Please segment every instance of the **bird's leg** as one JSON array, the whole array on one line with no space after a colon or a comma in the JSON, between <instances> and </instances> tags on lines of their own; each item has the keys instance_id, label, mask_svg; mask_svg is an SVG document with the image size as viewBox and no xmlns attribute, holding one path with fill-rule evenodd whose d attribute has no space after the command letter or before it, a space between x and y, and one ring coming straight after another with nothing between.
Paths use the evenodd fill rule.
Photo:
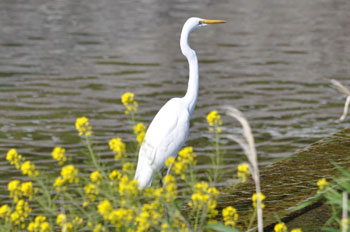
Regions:
<instances>
[{"instance_id":1,"label":"bird's leg","mask_svg":"<svg viewBox=\"0 0 350 232\"><path fill-rule=\"evenodd\" d=\"M168 168L165 176L167 177L169 175L172 165L171 163ZM163 188L165 188L165 183L162 184ZM163 178L164 177L164 173L162 173Z\"/></svg>"},{"instance_id":2,"label":"bird's leg","mask_svg":"<svg viewBox=\"0 0 350 232\"><path fill-rule=\"evenodd\" d=\"M164 173L165 169L163 169L162 173L162 177L160 181L161 186L163 186L163 191L165 187L165 182L162 181L163 177L164 177ZM170 164L166 172L166 176L165 174L166 178L169 174L172 166L172 164ZM167 209L166 206L164 206L166 218L169 219L169 214Z\"/></svg>"}]
</instances>

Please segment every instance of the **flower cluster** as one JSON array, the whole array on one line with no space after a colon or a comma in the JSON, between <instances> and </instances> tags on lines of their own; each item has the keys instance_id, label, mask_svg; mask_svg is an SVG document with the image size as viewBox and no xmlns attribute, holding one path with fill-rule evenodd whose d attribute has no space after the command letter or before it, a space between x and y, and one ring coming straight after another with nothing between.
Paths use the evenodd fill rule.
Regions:
<instances>
[{"instance_id":1,"label":"flower cluster","mask_svg":"<svg viewBox=\"0 0 350 232\"><path fill-rule=\"evenodd\" d=\"M257 200L258 196L255 192L252 197L253 207L256 208L257 206ZM265 204L263 202L265 199L266 198L264 194L260 192L259 194L261 202L261 207L264 208L265 206Z\"/></svg>"},{"instance_id":2,"label":"flower cluster","mask_svg":"<svg viewBox=\"0 0 350 232\"><path fill-rule=\"evenodd\" d=\"M25 223L26 219L31 211L31 209L28 205L28 202L26 202L23 200L19 200L16 205L15 211L12 214L11 212L10 218L13 224L18 226L22 229L26 228L25 227Z\"/></svg>"},{"instance_id":3,"label":"flower cluster","mask_svg":"<svg viewBox=\"0 0 350 232\"><path fill-rule=\"evenodd\" d=\"M126 146L123 142L121 138L117 137L118 138L114 138L109 141L109 146L111 150L115 153L115 160L118 160L123 157L126 157Z\"/></svg>"},{"instance_id":4,"label":"flower cluster","mask_svg":"<svg viewBox=\"0 0 350 232\"><path fill-rule=\"evenodd\" d=\"M226 226L235 226L238 219L238 215L237 211L234 207L230 206L228 206L222 210L222 214L224 222Z\"/></svg>"},{"instance_id":5,"label":"flower cluster","mask_svg":"<svg viewBox=\"0 0 350 232\"><path fill-rule=\"evenodd\" d=\"M184 148L179 151L177 160L175 162L175 158L171 156L172 157L169 157L165 164L166 164L167 168L171 166L171 170L173 170L174 171L176 175L181 175L181 179L185 179L185 172L196 164L196 159L195 161L196 155L197 154L193 153L193 148L190 146Z\"/></svg>"},{"instance_id":6,"label":"flower cluster","mask_svg":"<svg viewBox=\"0 0 350 232\"><path fill-rule=\"evenodd\" d=\"M58 160L59 165L63 165L66 161L67 159L65 155L65 149L61 147L55 147L53 151L52 150L52 154L53 160L54 158L57 162Z\"/></svg>"},{"instance_id":7,"label":"flower cluster","mask_svg":"<svg viewBox=\"0 0 350 232\"><path fill-rule=\"evenodd\" d=\"M6 158L10 163L11 165L15 165L16 169L19 169L21 165L22 156L20 154L19 155L15 149L10 149L7 154Z\"/></svg>"},{"instance_id":8,"label":"flower cluster","mask_svg":"<svg viewBox=\"0 0 350 232\"><path fill-rule=\"evenodd\" d=\"M124 222L126 222L130 223L133 219L133 215L134 213L132 209L119 208L115 210L114 210L110 201L108 200L104 200L99 203L97 208L99 213L105 220L109 220L111 224L120 227L126 223ZM95 229L97 230L96 226Z\"/></svg>"},{"instance_id":9,"label":"flower cluster","mask_svg":"<svg viewBox=\"0 0 350 232\"><path fill-rule=\"evenodd\" d=\"M92 127L89 125L88 118L84 117L79 117L81 118L77 118L76 121L75 125L78 132L79 132L79 136L84 136L88 137L92 135Z\"/></svg>"},{"instance_id":10,"label":"flower cluster","mask_svg":"<svg viewBox=\"0 0 350 232\"><path fill-rule=\"evenodd\" d=\"M11 208L6 204L4 206L3 204L0 208L0 219L2 218L6 218L10 216L11 212Z\"/></svg>"},{"instance_id":11,"label":"flower cluster","mask_svg":"<svg viewBox=\"0 0 350 232\"><path fill-rule=\"evenodd\" d=\"M39 171L35 169L35 164L34 164L29 161L25 161L21 166L22 174L24 175L28 175L30 177L34 178L38 176L39 175Z\"/></svg>"},{"instance_id":12,"label":"flower cluster","mask_svg":"<svg viewBox=\"0 0 350 232\"><path fill-rule=\"evenodd\" d=\"M133 179L131 180L130 181L128 176L124 175L121 179L119 183L118 190L120 196L122 197L126 197L129 199L127 200L132 200L137 196L138 192L138 184L137 180Z\"/></svg>"},{"instance_id":13,"label":"flower cluster","mask_svg":"<svg viewBox=\"0 0 350 232\"><path fill-rule=\"evenodd\" d=\"M214 187L209 187L208 183L203 181L202 182L196 183L194 187L194 192L191 197L191 201L187 204L191 207L195 209L201 209L205 208L209 218L214 217L219 213L216 209L217 199L219 195L219 191Z\"/></svg>"},{"instance_id":14,"label":"flower cluster","mask_svg":"<svg viewBox=\"0 0 350 232\"><path fill-rule=\"evenodd\" d=\"M39 175L39 171L35 169L35 164L34 164L29 161L25 161L25 159L20 155L19 155L15 149L12 149L8 151L6 158L9 161L11 165L15 165L16 169L21 169L23 175L26 175L32 178L34 178L38 176Z\"/></svg>"},{"instance_id":15,"label":"flower cluster","mask_svg":"<svg viewBox=\"0 0 350 232\"><path fill-rule=\"evenodd\" d=\"M56 219L56 224L63 229L60 231L65 231L69 232L73 231L73 227L72 223L67 220L67 216L64 214L59 214Z\"/></svg>"},{"instance_id":16,"label":"flower cluster","mask_svg":"<svg viewBox=\"0 0 350 232\"><path fill-rule=\"evenodd\" d=\"M135 125L133 129L134 129L134 134L136 135L136 139L140 146L141 145L142 145L145 135L147 127L146 129L146 127L143 123L139 123Z\"/></svg>"},{"instance_id":17,"label":"flower cluster","mask_svg":"<svg viewBox=\"0 0 350 232\"><path fill-rule=\"evenodd\" d=\"M21 184L20 180L13 180L8 183L8 190L10 193L10 198L12 198L14 202L18 202L23 197L27 197L28 199L32 199L34 195L34 194L37 190L38 189L34 189L33 186L32 182L24 182Z\"/></svg>"},{"instance_id":18,"label":"flower cluster","mask_svg":"<svg viewBox=\"0 0 350 232\"><path fill-rule=\"evenodd\" d=\"M149 231L151 225L155 225L159 224L159 219L163 217L164 209L160 203L159 201L155 200L155 201L143 205L141 213L137 216L135 220L137 224L137 232Z\"/></svg>"},{"instance_id":19,"label":"flower cluster","mask_svg":"<svg viewBox=\"0 0 350 232\"><path fill-rule=\"evenodd\" d=\"M109 216L113 209L111 202L108 200L104 200L98 204L98 211L104 219L108 219Z\"/></svg>"},{"instance_id":20,"label":"flower cluster","mask_svg":"<svg viewBox=\"0 0 350 232\"><path fill-rule=\"evenodd\" d=\"M329 186L329 184L325 178L321 178L323 179L319 179L317 183L317 185L319 188L318 192L320 192L324 190L325 188Z\"/></svg>"},{"instance_id":21,"label":"flower cluster","mask_svg":"<svg viewBox=\"0 0 350 232\"><path fill-rule=\"evenodd\" d=\"M50 232L51 230L51 228L49 222L46 221L46 217L44 216L38 215L40 216L36 216L35 220L32 222L30 222L27 228L29 232Z\"/></svg>"},{"instance_id":22,"label":"flower cluster","mask_svg":"<svg viewBox=\"0 0 350 232\"><path fill-rule=\"evenodd\" d=\"M99 223L100 224L98 224L94 227L93 232L105 232L106 230L106 229L103 225Z\"/></svg>"},{"instance_id":23,"label":"flower cluster","mask_svg":"<svg viewBox=\"0 0 350 232\"><path fill-rule=\"evenodd\" d=\"M96 185L91 183L90 183L86 185L85 184L84 190L85 194L88 199L89 200L84 201L83 203L83 207L86 207L90 202L94 202L96 199L99 193L99 191Z\"/></svg>"},{"instance_id":24,"label":"flower cluster","mask_svg":"<svg viewBox=\"0 0 350 232\"><path fill-rule=\"evenodd\" d=\"M209 125L209 128L210 132L221 133L222 131L223 130L219 127L222 125L222 122L220 114L216 111L211 111L207 116L206 118Z\"/></svg>"},{"instance_id":25,"label":"flower cluster","mask_svg":"<svg viewBox=\"0 0 350 232\"><path fill-rule=\"evenodd\" d=\"M237 171L237 175L241 182L241 183L245 183L247 179L247 176L250 174L249 165L245 163L243 164L238 165Z\"/></svg>"},{"instance_id":26,"label":"flower cluster","mask_svg":"<svg viewBox=\"0 0 350 232\"><path fill-rule=\"evenodd\" d=\"M277 223L274 227L274 231L277 232L287 232L288 230L288 229L285 223L283 222L279 222L281 223ZM297 229L293 229L289 232L301 232L303 231L299 228L295 228Z\"/></svg>"},{"instance_id":27,"label":"flower cluster","mask_svg":"<svg viewBox=\"0 0 350 232\"><path fill-rule=\"evenodd\" d=\"M91 182L98 185L101 184L102 178L102 176L99 171L95 171L91 173L90 178Z\"/></svg>"},{"instance_id":28,"label":"flower cluster","mask_svg":"<svg viewBox=\"0 0 350 232\"><path fill-rule=\"evenodd\" d=\"M88 199L87 200L83 202L83 207L86 207L90 202L94 202L96 199L99 193L98 185L100 185L103 179L103 178L99 171L95 171L91 173L90 176L91 183L88 183L84 188L85 195Z\"/></svg>"},{"instance_id":29,"label":"flower cluster","mask_svg":"<svg viewBox=\"0 0 350 232\"><path fill-rule=\"evenodd\" d=\"M77 177L78 173L78 171L79 170L75 169L74 165L65 165L61 170L61 176L60 176L57 178L56 179L54 184L53 184L57 191L66 190L67 188L67 186L66 186L69 182L70 184L74 183L78 183L79 182L79 178Z\"/></svg>"},{"instance_id":30,"label":"flower cluster","mask_svg":"<svg viewBox=\"0 0 350 232\"><path fill-rule=\"evenodd\" d=\"M109 175L109 179L112 181L117 180L119 181L120 180L122 176L121 172L120 172L117 170L113 170Z\"/></svg>"},{"instance_id":31,"label":"flower cluster","mask_svg":"<svg viewBox=\"0 0 350 232\"><path fill-rule=\"evenodd\" d=\"M172 202L176 199L177 195L177 186L175 177L170 174L169 174L163 178L164 188L160 188L164 191L162 191L162 195L165 199L166 202ZM155 195L157 195L156 193Z\"/></svg>"},{"instance_id":32,"label":"flower cluster","mask_svg":"<svg viewBox=\"0 0 350 232\"><path fill-rule=\"evenodd\" d=\"M126 108L125 113L126 114L133 113L137 112L138 104L139 103L135 100L134 99L134 93L128 92L127 92L123 94L121 98L121 101Z\"/></svg>"},{"instance_id":33,"label":"flower cluster","mask_svg":"<svg viewBox=\"0 0 350 232\"><path fill-rule=\"evenodd\" d=\"M125 162L127 163L124 163L122 167L122 171L130 177L134 175L135 170L135 166L134 163L129 162Z\"/></svg>"},{"instance_id":34,"label":"flower cluster","mask_svg":"<svg viewBox=\"0 0 350 232\"><path fill-rule=\"evenodd\" d=\"M287 225L286 227L285 223L282 222L277 224L274 226L274 231L277 232L287 232Z\"/></svg>"}]
</instances>

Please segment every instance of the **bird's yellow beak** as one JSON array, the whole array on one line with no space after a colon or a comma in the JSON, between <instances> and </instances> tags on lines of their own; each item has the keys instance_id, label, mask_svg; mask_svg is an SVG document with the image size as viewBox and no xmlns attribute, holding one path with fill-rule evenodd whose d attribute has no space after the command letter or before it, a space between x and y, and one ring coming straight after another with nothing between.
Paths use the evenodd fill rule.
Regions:
<instances>
[{"instance_id":1,"label":"bird's yellow beak","mask_svg":"<svg viewBox=\"0 0 350 232\"><path fill-rule=\"evenodd\" d=\"M200 21L202 22L200 23L211 24L216 24L227 23L227 21L221 20L214 20L204 19Z\"/></svg>"}]
</instances>

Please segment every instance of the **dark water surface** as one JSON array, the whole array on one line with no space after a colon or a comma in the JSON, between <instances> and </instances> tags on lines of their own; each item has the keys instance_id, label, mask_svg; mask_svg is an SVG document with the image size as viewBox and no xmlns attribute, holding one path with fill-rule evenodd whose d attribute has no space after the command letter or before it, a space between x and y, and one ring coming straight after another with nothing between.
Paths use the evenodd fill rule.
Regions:
<instances>
[{"instance_id":1,"label":"dark water surface","mask_svg":"<svg viewBox=\"0 0 350 232\"><path fill-rule=\"evenodd\" d=\"M227 24L207 27L194 32L191 37L191 45L196 51L199 58L200 82L198 102L192 119L188 145L193 145L197 154L204 155L211 153L213 149L205 118L206 114L224 104L232 105L244 112L251 123L255 135L260 162L264 165L284 157L327 135L349 126L349 119L340 125L335 121L341 114L345 98L330 87L329 79L334 78L348 85L350 77L350 2L346 0L263 0L209 0L201 1L177 0L173 1L151 0L136 1L94 0L1 0L0 8L0 171L8 175L16 175L5 160L5 154L12 147L44 167L53 162L50 153L55 145L65 146L68 155L75 155L82 145L74 127L76 117L87 116L94 129L96 148L103 155L112 155L108 150L108 140L119 135L127 141L134 140L119 97L126 91L134 92L139 103L139 119L147 125L162 105L172 97L182 96L187 88L188 72L187 62L179 50L179 38L182 25L189 16L228 20ZM235 164L244 158L236 145L223 139L223 146L230 161ZM224 133L240 132L238 124L224 116ZM7 181L4 177L1 184Z\"/></svg>"}]
</instances>

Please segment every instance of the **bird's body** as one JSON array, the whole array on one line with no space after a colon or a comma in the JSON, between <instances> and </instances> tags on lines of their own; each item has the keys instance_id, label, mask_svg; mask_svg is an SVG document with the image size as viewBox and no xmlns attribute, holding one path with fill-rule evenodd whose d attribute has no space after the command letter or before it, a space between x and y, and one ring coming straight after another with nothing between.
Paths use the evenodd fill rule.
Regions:
<instances>
[{"instance_id":1,"label":"bird's body","mask_svg":"<svg viewBox=\"0 0 350 232\"><path fill-rule=\"evenodd\" d=\"M164 105L156 115L148 129L143 143L139 152L139 158L135 178L138 180L140 188L146 187L150 185L152 181L154 173L162 168L166 160L171 156L177 157L176 156L179 150L183 145L187 139L189 128L190 112L184 107L183 99L179 98L173 98Z\"/></svg>"},{"instance_id":2,"label":"bird's body","mask_svg":"<svg viewBox=\"0 0 350 232\"><path fill-rule=\"evenodd\" d=\"M189 77L188 88L185 96L181 98L173 98L170 100L161 108L152 121L146 133L143 144L141 145L135 177L139 184L139 188L142 189L151 185L155 172L159 171L164 165L166 160L171 156L176 157L178 152L185 142L188 136L190 118L194 109L197 100L199 79L198 72L198 61L195 51L190 48L188 42L189 35L191 31L199 27L209 24L223 23L226 21L214 20L206 20L194 17L187 20L183 27L180 40L181 51L187 59L189 64Z\"/></svg>"}]
</instances>

